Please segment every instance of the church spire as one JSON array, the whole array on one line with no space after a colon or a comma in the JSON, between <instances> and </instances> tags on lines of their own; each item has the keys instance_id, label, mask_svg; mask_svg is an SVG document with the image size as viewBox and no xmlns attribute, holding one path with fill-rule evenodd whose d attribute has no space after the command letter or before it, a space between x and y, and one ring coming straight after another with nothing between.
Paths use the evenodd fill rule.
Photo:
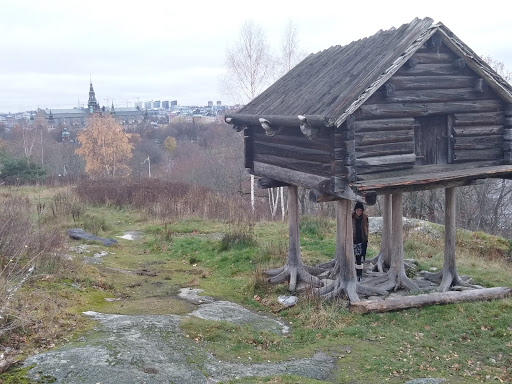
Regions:
<instances>
[{"instance_id":1,"label":"church spire","mask_svg":"<svg viewBox=\"0 0 512 384\"><path fill-rule=\"evenodd\" d=\"M90 82L90 86L88 104L89 112L91 113L95 112L99 110L99 106L97 101L96 98L94 89L92 83L92 79Z\"/></svg>"}]
</instances>

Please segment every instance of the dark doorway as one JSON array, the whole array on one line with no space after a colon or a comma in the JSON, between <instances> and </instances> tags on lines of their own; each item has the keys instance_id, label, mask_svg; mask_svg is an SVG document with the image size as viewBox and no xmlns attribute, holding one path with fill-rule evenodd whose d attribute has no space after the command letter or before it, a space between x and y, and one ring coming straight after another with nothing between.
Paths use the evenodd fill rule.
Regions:
<instances>
[{"instance_id":1,"label":"dark doorway","mask_svg":"<svg viewBox=\"0 0 512 384\"><path fill-rule=\"evenodd\" d=\"M443 164L450 163L449 158L449 147L451 144L448 133L448 115L436 115L417 118L417 124L414 129L415 150L416 158L416 165Z\"/></svg>"}]
</instances>

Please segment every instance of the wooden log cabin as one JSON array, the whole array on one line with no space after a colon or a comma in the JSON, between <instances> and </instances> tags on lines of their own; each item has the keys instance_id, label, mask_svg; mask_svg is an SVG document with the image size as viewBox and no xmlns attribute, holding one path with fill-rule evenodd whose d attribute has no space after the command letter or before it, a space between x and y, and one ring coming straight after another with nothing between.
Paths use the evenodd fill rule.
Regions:
<instances>
[{"instance_id":1,"label":"wooden log cabin","mask_svg":"<svg viewBox=\"0 0 512 384\"><path fill-rule=\"evenodd\" d=\"M444 25L426 17L397 28L378 32L374 35L343 46L335 46L307 57L300 63L237 113L226 116L226 121L245 134L245 167L253 174L260 177L260 183L267 187L285 185L302 186L313 190L309 197L314 201L326 201L340 198L375 203L375 195L435 188L447 188L468 185L481 178L512 178L512 87Z\"/></svg>"}]
</instances>

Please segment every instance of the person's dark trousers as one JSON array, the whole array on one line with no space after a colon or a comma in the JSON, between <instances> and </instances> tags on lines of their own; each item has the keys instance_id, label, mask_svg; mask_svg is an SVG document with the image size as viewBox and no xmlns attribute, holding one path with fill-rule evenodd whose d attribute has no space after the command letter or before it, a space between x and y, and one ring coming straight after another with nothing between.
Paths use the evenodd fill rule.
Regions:
<instances>
[{"instance_id":1,"label":"person's dark trousers","mask_svg":"<svg viewBox=\"0 0 512 384\"><path fill-rule=\"evenodd\" d=\"M362 263L362 259L363 255L355 255L356 259L356 268L357 280L360 281L362 277L363 267Z\"/></svg>"},{"instance_id":2,"label":"person's dark trousers","mask_svg":"<svg viewBox=\"0 0 512 384\"><path fill-rule=\"evenodd\" d=\"M365 261L366 257L367 248L368 242L363 242L362 245L362 260Z\"/></svg>"}]
</instances>

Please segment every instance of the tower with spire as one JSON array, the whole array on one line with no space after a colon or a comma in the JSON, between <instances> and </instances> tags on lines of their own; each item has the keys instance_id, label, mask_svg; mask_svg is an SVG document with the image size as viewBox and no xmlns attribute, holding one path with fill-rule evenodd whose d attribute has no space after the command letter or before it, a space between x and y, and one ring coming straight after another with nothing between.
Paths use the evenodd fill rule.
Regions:
<instances>
[{"instance_id":1,"label":"tower with spire","mask_svg":"<svg viewBox=\"0 0 512 384\"><path fill-rule=\"evenodd\" d=\"M93 113L99 111L99 105L96 99L95 92L92 83L92 79L90 82L89 98L88 101L88 105L89 113Z\"/></svg>"}]
</instances>

